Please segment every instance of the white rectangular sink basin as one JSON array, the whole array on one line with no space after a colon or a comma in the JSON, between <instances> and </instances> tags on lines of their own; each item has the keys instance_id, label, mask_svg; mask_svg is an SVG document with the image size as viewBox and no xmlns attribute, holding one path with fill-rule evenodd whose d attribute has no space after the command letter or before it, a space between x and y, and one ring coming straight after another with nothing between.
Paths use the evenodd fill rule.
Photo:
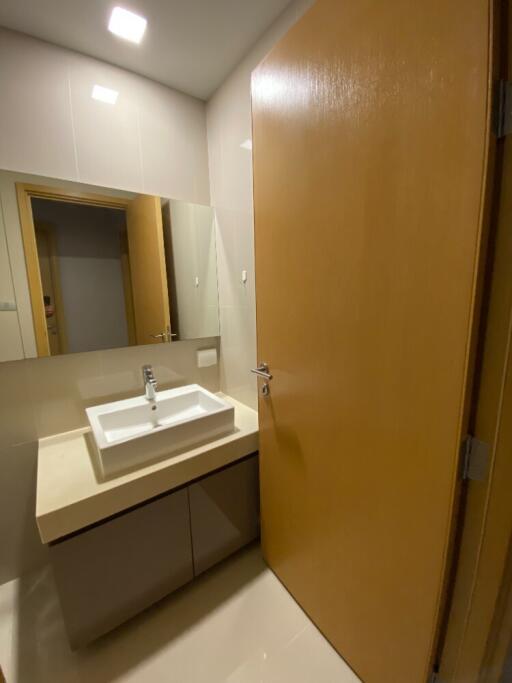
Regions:
<instances>
[{"instance_id":1,"label":"white rectangular sink basin","mask_svg":"<svg viewBox=\"0 0 512 683\"><path fill-rule=\"evenodd\" d=\"M92 407L86 409L99 458L100 469L105 477L143 464L149 461L217 438L234 430L234 406L198 385L194 384L156 393L156 401L150 401L142 396Z\"/></svg>"}]
</instances>

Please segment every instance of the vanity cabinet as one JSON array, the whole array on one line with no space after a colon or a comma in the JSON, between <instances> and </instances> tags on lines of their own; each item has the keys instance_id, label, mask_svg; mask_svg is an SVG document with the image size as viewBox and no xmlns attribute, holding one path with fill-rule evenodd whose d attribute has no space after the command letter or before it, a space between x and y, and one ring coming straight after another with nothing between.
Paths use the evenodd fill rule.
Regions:
<instances>
[{"instance_id":1,"label":"vanity cabinet","mask_svg":"<svg viewBox=\"0 0 512 683\"><path fill-rule=\"evenodd\" d=\"M256 457L251 457L191 484L189 488L190 513L195 575L199 574L258 537L259 533L259 503L258 462Z\"/></svg>"},{"instance_id":2,"label":"vanity cabinet","mask_svg":"<svg viewBox=\"0 0 512 683\"><path fill-rule=\"evenodd\" d=\"M259 533L258 474L257 455L253 455L180 488L50 544L50 555L71 647L77 649L112 629L186 583L205 570L256 538Z\"/></svg>"},{"instance_id":3,"label":"vanity cabinet","mask_svg":"<svg viewBox=\"0 0 512 683\"><path fill-rule=\"evenodd\" d=\"M50 555L71 647L77 648L107 632L193 578L193 567L187 489L181 489L116 517L50 546Z\"/></svg>"}]
</instances>

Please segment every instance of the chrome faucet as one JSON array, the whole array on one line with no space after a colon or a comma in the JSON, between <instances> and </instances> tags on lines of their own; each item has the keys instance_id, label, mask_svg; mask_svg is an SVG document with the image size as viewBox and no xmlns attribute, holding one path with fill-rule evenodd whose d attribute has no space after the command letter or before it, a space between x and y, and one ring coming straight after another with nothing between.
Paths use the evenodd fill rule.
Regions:
<instances>
[{"instance_id":1,"label":"chrome faucet","mask_svg":"<svg viewBox=\"0 0 512 683\"><path fill-rule=\"evenodd\" d=\"M157 382L153 374L153 370L151 365L144 365L142 368L142 374L144 383L145 393L145 398L149 401L156 401L156 396Z\"/></svg>"}]
</instances>

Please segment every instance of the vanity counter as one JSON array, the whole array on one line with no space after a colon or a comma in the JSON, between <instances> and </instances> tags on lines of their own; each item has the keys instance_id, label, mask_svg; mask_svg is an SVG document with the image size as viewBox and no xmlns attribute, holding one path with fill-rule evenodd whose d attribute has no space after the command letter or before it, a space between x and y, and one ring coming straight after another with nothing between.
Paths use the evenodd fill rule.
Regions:
<instances>
[{"instance_id":1,"label":"vanity counter","mask_svg":"<svg viewBox=\"0 0 512 683\"><path fill-rule=\"evenodd\" d=\"M180 486L236 461L258 450L258 413L228 396L218 394L235 407L235 432L133 470L103 481L99 479L95 469L90 444L90 427L83 428L45 438L39 440L37 478L36 520L43 543L49 543Z\"/></svg>"}]
</instances>

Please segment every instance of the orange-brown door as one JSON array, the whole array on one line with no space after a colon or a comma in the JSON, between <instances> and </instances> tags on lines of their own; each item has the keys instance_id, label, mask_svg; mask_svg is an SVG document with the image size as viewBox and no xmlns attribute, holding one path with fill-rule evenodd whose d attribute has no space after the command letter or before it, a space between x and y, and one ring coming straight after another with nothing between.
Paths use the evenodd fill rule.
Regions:
<instances>
[{"instance_id":1,"label":"orange-brown door","mask_svg":"<svg viewBox=\"0 0 512 683\"><path fill-rule=\"evenodd\" d=\"M431 670L449 553L461 440L465 429L477 276L482 246L483 203L489 143L490 4L484 0L350 1L318 0L254 72L252 85L258 353L273 374L269 397L259 396L263 550L267 561L288 589L365 683L425 683Z\"/></svg>"},{"instance_id":2,"label":"orange-brown door","mask_svg":"<svg viewBox=\"0 0 512 683\"><path fill-rule=\"evenodd\" d=\"M127 205L126 217L134 319L136 344L144 344L155 343L170 340L170 316L164 248L162 215L160 198L152 195L139 195Z\"/></svg>"}]
</instances>

